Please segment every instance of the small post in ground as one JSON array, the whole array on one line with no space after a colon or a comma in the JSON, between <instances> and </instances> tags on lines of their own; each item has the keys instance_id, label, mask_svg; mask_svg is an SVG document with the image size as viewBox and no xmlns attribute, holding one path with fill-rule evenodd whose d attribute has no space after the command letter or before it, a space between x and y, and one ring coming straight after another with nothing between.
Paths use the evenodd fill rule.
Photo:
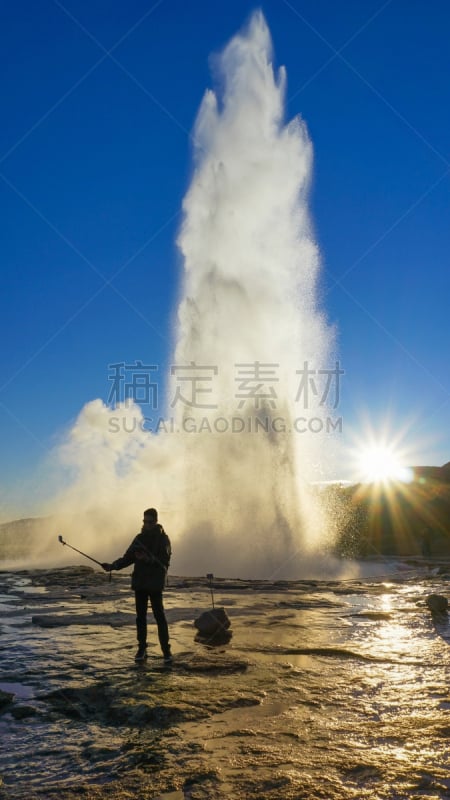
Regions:
<instances>
[{"instance_id":1,"label":"small post in ground","mask_svg":"<svg viewBox=\"0 0 450 800\"><path fill-rule=\"evenodd\" d=\"M214 598L212 582L214 576L212 573L208 573L206 576L208 581L209 581L210 590L211 594L212 604L213 610L214 608Z\"/></svg>"}]
</instances>

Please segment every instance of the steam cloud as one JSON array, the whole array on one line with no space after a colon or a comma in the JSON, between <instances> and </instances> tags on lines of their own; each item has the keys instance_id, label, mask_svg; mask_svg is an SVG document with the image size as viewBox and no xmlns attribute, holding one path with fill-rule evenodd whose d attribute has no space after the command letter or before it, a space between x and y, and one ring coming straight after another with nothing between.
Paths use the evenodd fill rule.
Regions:
<instances>
[{"instance_id":1,"label":"steam cloud","mask_svg":"<svg viewBox=\"0 0 450 800\"><path fill-rule=\"evenodd\" d=\"M184 220L178 241L185 268L172 363L181 367L172 377L171 396L182 395L171 410L178 433L150 433L134 423L142 418L142 410L133 403L112 410L98 399L86 405L60 451L61 460L74 476L71 484L54 503L64 515L64 535L77 534L77 543L90 547L100 559L119 555L140 526L142 510L150 505L160 508L160 517L174 544L173 572L251 577L301 577L303 564L311 559L329 525L309 484L321 478L321 466L330 437L311 432L300 433L293 428L295 417L325 419L327 409L311 391L307 411L296 399L303 365L316 372L329 366L333 336L317 306L319 256L310 225L307 202L313 152L304 123L298 118L284 124L285 69L273 72L271 38L262 12L254 13L246 29L234 38L216 59L221 93L205 92L194 129L194 175L183 204ZM199 389L196 404L187 396L189 386ZM120 430L111 430L112 417L121 419ZM259 399L251 398L250 385L259 387ZM182 365L188 370L179 390ZM257 362L262 370L261 380L256 379ZM197 376L197 383L189 383L188 374Z\"/></svg>"}]
</instances>

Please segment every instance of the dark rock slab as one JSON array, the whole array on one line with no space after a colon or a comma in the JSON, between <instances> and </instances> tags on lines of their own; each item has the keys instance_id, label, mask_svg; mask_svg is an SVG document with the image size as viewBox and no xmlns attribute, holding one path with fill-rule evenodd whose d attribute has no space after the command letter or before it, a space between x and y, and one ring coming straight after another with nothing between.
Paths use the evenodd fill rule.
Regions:
<instances>
[{"instance_id":1,"label":"dark rock slab","mask_svg":"<svg viewBox=\"0 0 450 800\"><path fill-rule=\"evenodd\" d=\"M11 713L14 718L18 720L24 719L33 716L37 713L35 708L31 706L27 705L19 705L17 706L12 706Z\"/></svg>"}]
</instances>

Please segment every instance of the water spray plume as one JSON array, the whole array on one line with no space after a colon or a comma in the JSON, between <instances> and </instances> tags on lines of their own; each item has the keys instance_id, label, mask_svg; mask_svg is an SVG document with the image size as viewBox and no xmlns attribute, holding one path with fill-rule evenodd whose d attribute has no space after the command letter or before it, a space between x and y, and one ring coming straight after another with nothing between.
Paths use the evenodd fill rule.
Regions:
<instances>
[{"instance_id":1,"label":"water spray plume","mask_svg":"<svg viewBox=\"0 0 450 800\"><path fill-rule=\"evenodd\" d=\"M178 241L184 268L171 374L173 433L154 435L136 425L134 432L107 433L114 411L97 400L85 406L62 451L66 464L78 471L78 477L63 498L64 508L92 507L107 520L107 530L125 538L141 509L153 504L168 509L165 522L174 544L174 570L201 575L213 566L215 574L266 577L300 576L304 561L317 551L329 524L310 484L321 479L324 460L330 456L331 437L322 432L295 429L296 419L315 419L318 429L329 411L317 392L310 392L306 403L299 402L299 381L307 392L311 376L328 367L334 340L317 302L317 288L320 260L310 223L307 200L312 168L312 147L304 122L298 117L284 124L285 70L273 71L271 36L262 12L255 12L246 28L215 58L222 92L206 91L194 127L194 173L183 204L184 218ZM130 404L119 408L123 417L142 420L140 407ZM91 532L98 536L106 526L92 521ZM185 397L189 384L196 397Z\"/></svg>"},{"instance_id":2,"label":"water spray plume","mask_svg":"<svg viewBox=\"0 0 450 800\"><path fill-rule=\"evenodd\" d=\"M267 576L273 571L297 551L308 549L324 530L325 523L306 483L321 476L316 471L323 458L324 437L306 433L302 437L292 429L299 411L294 402L298 388L298 372L305 363L314 374L326 365L332 338L317 307L316 288L319 259L309 220L307 198L311 174L312 148L304 123L298 118L284 126L285 70L274 73L270 35L262 13L256 12L245 32L235 37L216 60L224 91L220 97L209 90L205 95L195 124L195 172L183 205L185 217L178 242L184 258L185 274L174 359L176 364L217 365L215 408L201 413L208 436L194 435L186 444L183 501L191 522L196 519L198 549L203 543L221 550L220 541L237 548L236 563L253 558ZM217 433L216 417L231 419L238 409L244 432ZM266 385L263 399L245 397L251 378ZM308 410L309 416L322 419L326 410L312 396ZM193 416L191 406L177 406L179 427ZM268 422L266 430L253 430L257 419ZM283 420L277 430L275 420Z\"/></svg>"}]
</instances>

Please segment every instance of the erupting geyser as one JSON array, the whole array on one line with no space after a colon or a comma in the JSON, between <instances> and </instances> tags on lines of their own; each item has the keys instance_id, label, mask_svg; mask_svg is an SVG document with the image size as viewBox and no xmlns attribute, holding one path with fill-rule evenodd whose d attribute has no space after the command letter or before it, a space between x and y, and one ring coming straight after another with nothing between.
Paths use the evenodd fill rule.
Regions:
<instances>
[{"instance_id":1,"label":"erupting geyser","mask_svg":"<svg viewBox=\"0 0 450 800\"><path fill-rule=\"evenodd\" d=\"M184 204L185 217L179 241L186 268L174 363L216 366L217 372L191 368L199 387L212 389L198 397L199 404L215 406L209 409L178 406L178 412L192 432L184 441L186 529L194 520L204 526L204 539L237 537L236 558L238 562L246 548L269 571L287 567L279 561L282 552L292 554L317 534L320 525L305 483L319 476L316 471L323 448L323 437L293 429L300 414L321 419L325 411L311 391L305 408L307 385L299 398L300 384L317 375L329 354L330 337L316 304L317 251L308 220L307 195L311 171L311 145L304 125L298 118L284 126L285 70L275 74L271 63L271 39L263 14L255 12L246 31L232 40L217 61L223 88L220 96L206 91L196 122L194 134L196 168Z\"/></svg>"},{"instance_id":2,"label":"erupting geyser","mask_svg":"<svg viewBox=\"0 0 450 800\"><path fill-rule=\"evenodd\" d=\"M254 13L246 30L234 38L215 61L220 75L220 93L205 92L194 130L195 170L184 203L184 220L178 240L185 266L172 364L171 415L176 433L156 435L140 431L107 441L103 425L112 411L97 401L85 407L68 443L71 463L85 463L90 448L90 474L101 463L104 500L116 519L119 502L127 507L128 523L149 504L168 508L165 518L174 546L174 569L221 574L265 577L300 576L300 555L314 548L327 525L308 485L319 478L329 439L320 423L328 414L322 385L330 365L332 337L317 304L316 290L319 259L309 220L307 198L311 172L312 150L305 126L299 118L284 124L285 71L273 72L270 34L261 11ZM93 492L85 480L75 494L80 504ZM67 504L74 496L74 490L64 497ZM311 430L307 421L316 420Z\"/></svg>"}]
</instances>

